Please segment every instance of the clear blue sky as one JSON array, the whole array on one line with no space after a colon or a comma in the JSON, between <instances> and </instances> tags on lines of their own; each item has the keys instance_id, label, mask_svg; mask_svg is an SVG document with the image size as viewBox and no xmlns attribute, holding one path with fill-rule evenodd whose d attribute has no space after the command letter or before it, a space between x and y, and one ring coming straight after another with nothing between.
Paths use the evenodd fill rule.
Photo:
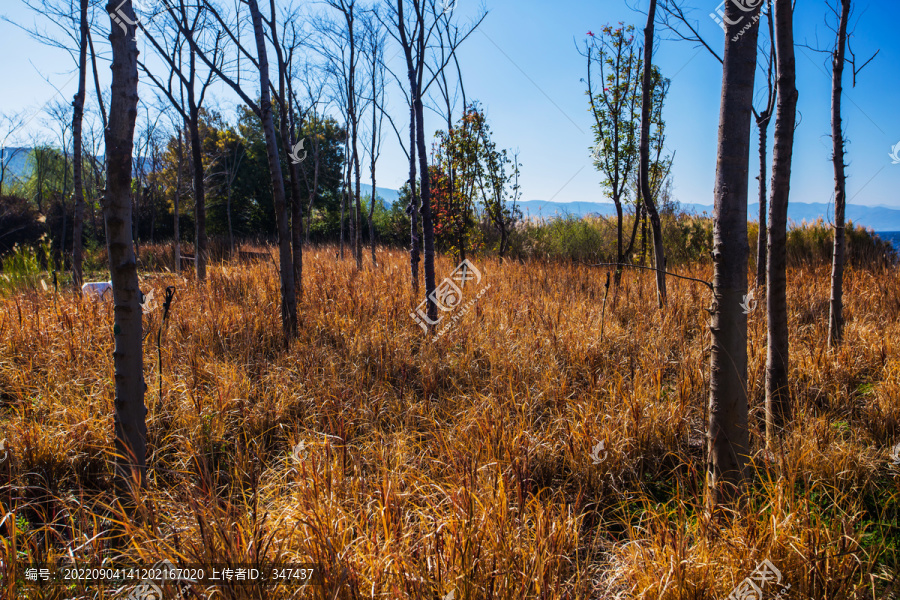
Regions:
<instances>
[{"instance_id":1,"label":"clear blue sky","mask_svg":"<svg viewBox=\"0 0 900 600\"><path fill-rule=\"evenodd\" d=\"M605 201L599 186L600 177L590 164L591 124L584 93L584 61L575 48L589 30L597 31L605 24L623 21L642 29L645 17L628 6L644 9L648 0L597 0L593 2L512 0L458 0L456 11L463 19L485 8L490 12L481 27L460 50L467 96L482 102L499 146L520 150L524 200ZM891 164L890 149L900 141L900 81L898 77L900 4L894 0L873 0L856 5L854 49L862 59L881 49L877 59L862 72L855 89L846 74L844 123L848 141L848 194L852 203L900 208L900 164ZM654 60L673 82L665 109L668 149L677 151L673 173L677 200L711 205L722 66L704 50L674 39L669 32L659 28ZM830 202L833 198L830 131L830 69L825 56L800 47L797 54L800 123L797 129L792 182L792 200L800 202ZM45 78L71 99L75 88L70 59L62 52L45 48L7 23L0 23L0 56L4 57L0 112L39 108L57 93ZM824 1L798 0L795 18L797 43L824 48L833 44L833 33L825 26L826 12ZM405 159L392 132L385 136L383 156L379 164L379 186L398 188L406 177ZM708 15L717 9L720 0L685 0L703 35L720 50L725 42L723 32ZM0 13L29 25L35 18L20 0L3 0ZM441 119L433 112L425 114L428 134L442 127ZM392 90L394 113L403 121L402 95ZM233 107L233 96L220 88L217 97ZM30 123L30 129L41 128L44 118L41 114ZM757 172L755 143L751 153L751 174ZM750 179L751 202L755 197L756 180Z\"/></svg>"}]
</instances>

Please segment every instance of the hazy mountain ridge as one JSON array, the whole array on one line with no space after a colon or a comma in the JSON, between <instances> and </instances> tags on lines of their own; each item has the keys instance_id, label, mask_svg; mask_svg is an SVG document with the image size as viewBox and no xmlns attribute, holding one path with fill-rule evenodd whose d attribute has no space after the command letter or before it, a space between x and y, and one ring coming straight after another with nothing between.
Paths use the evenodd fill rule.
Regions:
<instances>
[{"instance_id":1,"label":"hazy mountain ridge","mask_svg":"<svg viewBox=\"0 0 900 600\"><path fill-rule=\"evenodd\" d=\"M389 206L399 199L399 191L393 189L376 186L376 196L381 199ZM367 184L361 183L361 196L363 197L371 195L371 185Z\"/></svg>"},{"instance_id":2,"label":"hazy mountain ridge","mask_svg":"<svg viewBox=\"0 0 900 600\"><path fill-rule=\"evenodd\" d=\"M549 218L570 216L579 217L590 215L612 216L616 214L615 205L610 202L592 202L588 201L562 202L539 200L528 200L517 203L526 217L537 218ZM868 206L847 204L846 216L849 221L880 232L900 232L900 210L882 206ZM789 202L788 218L798 223L804 221L813 222L822 217L826 223L833 219L833 204L817 203ZM23 177L27 168L27 157L31 148L6 147L5 151L15 153L7 168L7 176ZM377 187L377 195L390 205L399 200L399 191L391 188ZM689 212L712 215L713 205L682 203L681 208ZM758 203L750 203L748 207L748 220L756 220L759 209ZM361 183L361 192L363 196L369 196L371 185Z\"/></svg>"},{"instance_id":3,"label":"hazy mountain ridge","mask_svg":"<svg viewBox=\"0 0 900 600\"><path fill-rule=\"evenodd\" d=\"M14 180L23 178L26 174L28 156L33 148L29 147L10 147L4 148L5 155L3 160L7 162L6 172L6 176ZM377 196L384 200L389 206L399 199L399 191L394 189L381 187L377 187ZM135 157L134 160L136 169L140 164L141 159L145 161L145 170L150 170L149 158L145 158ZM361 193L364 197L370 195L372 185L361 183Z\"/></svg>"},{"instance_id":4,"label":"hazy mountain ridge","mask_svg":"<svg viewBox=\"0 0 900 600\"><path fill-rule=\"evenodd\" d=\"M611 203L589 202L557 202L538 200L531 200L518 203L525 215L538 218L548 218L571 215L577 217L593 214L608 216L615 215L615 206ZM868 206L847 204L846 217L854 223L878 231L900 231L900 209L894 209L882 206ZM826 223L833 219L833 204L790 202L788 209L788 218L798 223L804 221L813 222L821 217ZM681 209L700 215L704 213L711 216L714 206L688 203L682 203ZM759 210L759 203L750 203L748 207L748 220L756 220Z\"/></svg>"},{"instance_id":5,"label":"hazy mountain ridge","mask_svg":"<svg viewBox=\"0 0 900 600\"><path fill-rule=\"evenodd\" d=\"M4 154L2 159L6 166L5 178L11 178L4 181L5 186L12 180L20 179L25 174L27 167L27 158L31 150L29 147L10 147L3 148Z\"/></svg>"}]
</instances>

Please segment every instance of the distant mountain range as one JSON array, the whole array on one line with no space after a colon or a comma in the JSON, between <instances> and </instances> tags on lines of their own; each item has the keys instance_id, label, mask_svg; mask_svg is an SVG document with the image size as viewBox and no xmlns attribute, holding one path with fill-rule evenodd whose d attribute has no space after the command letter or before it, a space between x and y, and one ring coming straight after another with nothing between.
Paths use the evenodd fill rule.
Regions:
<instances>
[{"instance_id":1,"label":"distant mountain range","mask_svg":"<svg viewBox=\"0 0 900 600\"><path fill-rule=\"evenodd\" d=\"M2 149L3 153L2 161L6 166L6 171L5 176L13 179L22 177L26 171L27 162L27 158L32 148L20 147L6 147ZM8 184L9 180L3 183Z\"/></svg>"},{"instance_id":2,"label":"distant mountain range","mask_svg":"<svg viewBox=\"0 0 900 600\"><path fill-rule=\"evenodd\" d=\"M591 202L558 202L539 200L529 200L517 203L525 216L535 218L550 218L572 216L577 218L588 215L615 216L615 207L613 203ZM845 216L854 223L881 232L900 232L900 210L881 206L867 206L848 204ZM788 218L798 223L803 221L812 222L821 217L827 222L833 217L833 204L790 202L788 210ZM5 149L5 159L9 161L7 176L22 176L26 170L26 161L30 148L15 148L9 147ZM377 187L377 195L389 206L399 200L399 190ZM699 215L705 214L712 215L713 205L683 203L680 208ZM748 220L755 220L759 210L758 203L748 204ZM361 191L364 196L370 195L371 185L361 184ZM13 153L13 158L9 160L9 153Z\"/></svg>"},{"instance_id":3,"label":"distant mountain range","mask_svg":"<svg viewBox=\"0 0 900 600\"><path fill-rule=\"evenodd\" d=\"M615 206L611 203L587 202L551 202L539 200L531 200L518 203L525 215L535 218L550 218L570 215L576 217L590 215L615 216ZM900 231L900 210L881 206L867 206L847 204L846 217L854 223L878 231ZM834 204L790 202L788 208L788 218L798 223L804 221L813 222L822 217L827 222L833 218ZM700 215L704 213L712 216L714 206L686 203L680 205L683 210ZM748 207L748 220L756 220L759 210L759 203L750 203Z\"/></svg>"},{"instance_id":4,"label":"distant mountain range","mask_svg":"<svg viewBox=\"0 0 900 600\"><path fill-rule=\"evenodd\" d=\"M4 155L3 159L7 164L6 177L18 178L22 177L26 174L27 168L27 158L32 149L29 147L7 147L3 149ZM390 205L399 199L399 191L389 188L377 187L377 196L381 198L386 204ZM361 182L361 192L363 196L370 196L371 186ZM135 158L136 165L141 159ZM149 163L149 159L144 159ZM150 169L148 164L146 168Z\"/></svg>"},{"instance_id":5,"label":"distant mountain range","mask_svg":"<svg viewBox=\"0 0 900 600\"><path fill-rule=\"evenodd\" d=\"M399 192L400 191L388 188L376 187L376 196L384 201L389 206L391 205L399 199ZM361 196L371 196L371 185L361 184Z\"/></svg>"}]
</instances>

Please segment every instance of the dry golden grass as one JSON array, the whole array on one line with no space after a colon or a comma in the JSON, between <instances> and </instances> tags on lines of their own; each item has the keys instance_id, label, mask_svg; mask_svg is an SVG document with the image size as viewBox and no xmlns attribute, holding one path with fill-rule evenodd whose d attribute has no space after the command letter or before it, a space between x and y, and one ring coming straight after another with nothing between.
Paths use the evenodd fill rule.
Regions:
<instances>
[{"instance_id":1,"label":"dry golden grass","mask_svg":"<svg viewBox=\"0 0 900 600\"><path fill-rule=\"evenodd\" d=\"M286 350L281 343L277 275L273 263L212 265L205 287L171 274L146 274L141 286L161 298L166 284L178 287L162 348L162 395L159 399L155 340L162 309L145 319L149 485L132 520L110 494L113 415L112 306L38 288L0 297L0 439L6 438L10 456L0 467L0 555L6 563L34 561L62 553L98 563L104 557L148 566L163 557L180 564L268 561L320 563L325 583L319 588L219 589L220 598L448 598L559 598L722 599L765 558L777 566L791 589L783 598L812 599L879 598L897 563L898 473L888 454L900 430L900 284L897 271L850 271L846 281L846 345L832 353L825 348L829 268L797 268L788 273L795 422L779 454L761 452L766 320L762 304L750 317L751 424L755 474L747 504L725 521L710 521L703 512L710 292L703 285L670 279L669 309L657 312L651 274L627 272L615 303L611 292L600 341L605 271L567 263L523 263L475 259L489 289L447 335L433 343L409 317L414 305L405 253L381 250L379 269L357 272L351 260L337 261L333 246L306 251L299 338ZM58 589L31 597L95 598L99 590ZM683 273L709 280L712 269L698 266ZM299 464L290 455L301 440L309 451ZM596 465L589 454L603 440L605 459ZM447 276L454 266L442 257L437 279Z\"/></svg>"}]
</instances>

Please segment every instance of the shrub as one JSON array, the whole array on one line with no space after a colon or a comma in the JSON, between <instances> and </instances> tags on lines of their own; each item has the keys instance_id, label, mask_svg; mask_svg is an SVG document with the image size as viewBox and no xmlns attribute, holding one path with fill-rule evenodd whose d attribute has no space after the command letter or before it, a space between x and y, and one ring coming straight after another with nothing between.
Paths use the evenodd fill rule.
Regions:
<instances>
[{"instance_id":1,"label":"shrub","mask_svg":"<svg viewBox=\"0 0 900 600\"><path fill-rule=\"evenodd\" d=\"M511 254L518 258L536 258L590 262L614 262L616 255L616 217L596 216L576 217L570 215L562 218L542 220L527 220L520 222L512 238ZM713 219L706 214L698 215L680 211L674 211L660 215L668 267L698 263L707 264L712 260L713 235ZM820 219L813 223L790 224L787 239L787 257L789 266L830 263L832 259L833 241L833 228ZM878 267L898 262L898 254L890 242L880 238L871 230L848 222L846 229L847 245L847 264L857 267ZM751 221L748 225L748 241L750 248L750 266L754 267L759 224ZM632 254L629 258L633 264L641 264L642 232L639 226ZM634 216L626 214L623 226L626 246L631 234ZM646 262L650 260L651 235L648 226Z\"/></svg>"},{"instance_id":2,"label":"shrub","mask_svg":"<svg viewBox=\"0 0 900 600\"><path fill-rule=\"evenodd\" d=\"M49 256L49 242L45 235L43 244L40 250L36 250L32 247L15 245L12 249L2 260L2 277L0 277L0 288L7 293L22 288L36 288L41 280L41 273L45 271L46 256Z\"/></svg>"},{"instance_id":3,"label":"shrub","mask_svg":"<svg viewBox=\"0 0 900 600\"><path fill-rule=\"evenodd\" d=\"M27 245L36 247L40 238L46 232L43 218L28 202L25 198L17 196L0 196L0 256L10 253L14 247Z\"/></svg>"}]
</instances>

